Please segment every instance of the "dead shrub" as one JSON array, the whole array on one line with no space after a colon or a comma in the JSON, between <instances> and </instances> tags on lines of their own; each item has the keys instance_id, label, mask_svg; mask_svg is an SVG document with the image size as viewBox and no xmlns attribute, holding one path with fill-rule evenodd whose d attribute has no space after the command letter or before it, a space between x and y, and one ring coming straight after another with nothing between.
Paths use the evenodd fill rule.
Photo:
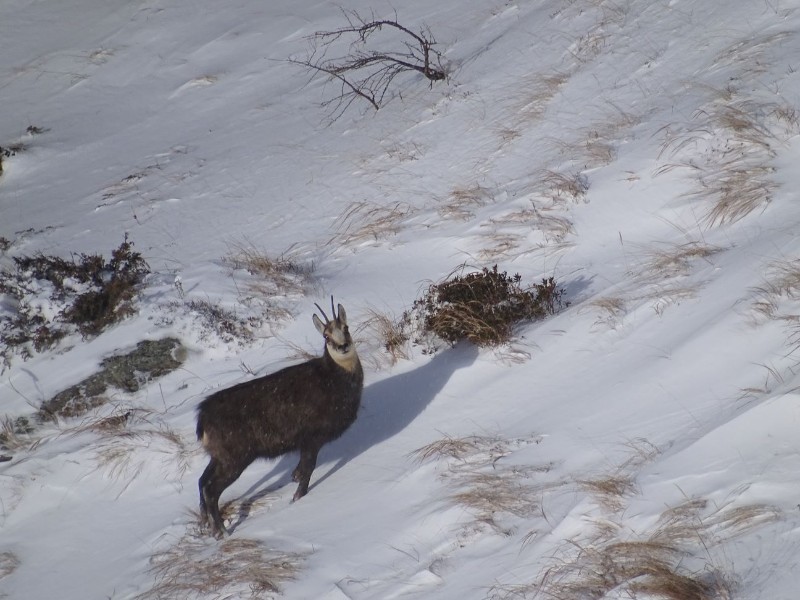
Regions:
<instances>
[{"instance_id":1,"label":"dead shrub","mask_svg":"<svg viewBox=\"0 0 800 600\"><path fill-rule=\"evenodd\" d=\"M155 578L153 586L143 593L136 596L134 600L164 600L176 598L249 598L254 599L271 598L280 593L282 584L295 578L304 556L300 554L269 550L261 541L243 538L230 538L220 542L212 541L199 532L190 531L169 547L154 554L151 559L151 571Z\"/></svg>"},{"instance_id":2,"label":"dead shrub","mask_svg":"<svg viewBox=\"0 0 800 600\"><path fill-rule=\"evenodd\" d=\"M419 315L423 332L434 335L452 345L465 339L479 346L496 346L508 341L512 337L515 327L523 322L537 320L556 313L569 304L563 300L565 291L550 277L528 288L523 287L521 276L499 271L497 266L463 274L467 266L463 266L442 282L430 285L421 298L415 301L411 312L407 312L402 319L409 326L414 319L414 313Z\"/></svg>"},{"instance_id":3,"label":"dead shrub","mask_svg":"<svg viewBox=\"0 0 800 600\"><path fill-rule=\"evenodd\" d=\"M69 259L41 254L31 256L13 257L14 271L0 271L0 295L6 297L6 306L11 308L8 314L0 315L0 339L5 347L0 353L4 363L8 367L13 352L29 358L33 352L41 352L54 346L62 338L76 331L87 337L96 336L109 326L130 315L135 311L133 304L141 283L150 270L140 253L133 251L133 244L126 235L123 242L113 251L110 261L97 254L74 255Z\"/></svg>"}]
</instances>

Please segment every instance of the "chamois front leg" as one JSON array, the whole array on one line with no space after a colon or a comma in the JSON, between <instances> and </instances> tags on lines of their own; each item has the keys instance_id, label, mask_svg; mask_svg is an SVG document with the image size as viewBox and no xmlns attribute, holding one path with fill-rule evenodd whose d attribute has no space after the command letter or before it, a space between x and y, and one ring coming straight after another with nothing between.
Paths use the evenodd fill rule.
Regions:
<instances>
[{"instance_id":1,"label":"chamois front leg","mask_svg":"<svg viewBox=\"0 0 800 600\"><path fill-rule=\"evenodd\" d=\"M299 484L293 497L293 501L298 500L307 494L311 475L316 465L318 453L320 449L319 445L318 446L306 447L301 448L301 453L299 462L292 475L292 479Z\"/></svg>"}]
</instances>

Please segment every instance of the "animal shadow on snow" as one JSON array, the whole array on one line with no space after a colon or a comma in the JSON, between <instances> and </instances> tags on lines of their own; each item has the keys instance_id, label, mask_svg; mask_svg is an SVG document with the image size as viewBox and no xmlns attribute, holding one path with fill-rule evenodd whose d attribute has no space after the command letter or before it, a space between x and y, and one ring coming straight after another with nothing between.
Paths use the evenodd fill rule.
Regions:
<instances>
[{"instance_id":1,"label":"animal shadow on snow","mask_svg":"<svg viewBox=\"0 0 800 600\"><path fill-rule=\"evenodd\" d=\"M426 364L414 370L396 375L365 386L359 415L355 422L341 437L322 448L315 473L316 477L309 489L309 493L335 473L347 463L373 447L398 434L416 419L441 391L455 372L473 364L480 352L472 344L462 344L439 352ZM236 518L228 529L232 532L248 517L255 503L291 482L291 473L298 461L298 454L293 452L279 458L275 467L248 490L233 502L238 504ZM275 477L276 473L280 473L278 481L262 489L267 481ZM254 465L263 465L263 461L257 461ZM335 462L334 467L327 467L331 462Z\"/></svg>"}]
</instances>

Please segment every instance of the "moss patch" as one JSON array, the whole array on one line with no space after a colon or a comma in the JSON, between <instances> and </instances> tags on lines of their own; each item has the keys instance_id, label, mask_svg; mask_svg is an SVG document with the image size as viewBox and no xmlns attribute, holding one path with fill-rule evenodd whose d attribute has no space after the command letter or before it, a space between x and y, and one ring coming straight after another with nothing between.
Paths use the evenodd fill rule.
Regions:
<instances>
[{"instance_id":1,"label":"moss patch","mask_svg":"<svg viewBox=\"0 0 800 600\"><path fill-rule=\"evenodd\" d=\"M131 393L137 391L150 380L161 377L178 368L182 363L179 357L182 353L183 347L179 340L170 337L157 340L140 341L133 350L125 354L114 355L103 360L97 373L91 375L80 382L63 390L42 404L37 413L37 418L41 421L59 418L67 418L80 416L107 401L105 394L110 387Z\"/></svg>"}]
</instances>

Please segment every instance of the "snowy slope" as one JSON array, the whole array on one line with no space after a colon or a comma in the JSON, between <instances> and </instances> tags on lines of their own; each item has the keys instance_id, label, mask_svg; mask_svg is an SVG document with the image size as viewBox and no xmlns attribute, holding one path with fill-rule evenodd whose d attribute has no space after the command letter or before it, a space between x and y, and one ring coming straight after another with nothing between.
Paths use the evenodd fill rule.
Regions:
<instances>
[{"instance_id":1,"label":"snowy slope","mask_svg":"<svg viewBox=\"0 0 800 600\"><path fill-rule=\"evenodd\" d=\"M15 362L0 377L0 414L13 419L93 373L103 358L143 340L177 335L189 349L183 367L133 393L112 392L109 404L84 418L41 427L0 466L0 598L270 597L252 571L272 558L297 570L278 586L286 598L630 598L663 598L647 588L645 575L593 583L591 574L632 561L621 542L659 542L681 550L668 559L723 598L792 600L800 587L797 331L800 255L798 206L800 6L785 0L571 0L372 3L356 0L345 7L434 32L450 76L434 86L411 74L396 80L391 101L377 112L357 103L332 123L321 103L337 91L285 59L305 56L309 34L342 26L343 15L336 3L180 0L6 1L0 5L0 147L20 147L0 176L0 236L11 242L0 263L25 254L109 253L127 234L152 267L136 315L92 340L71 337L53 351ZM311 323L312 306L334 294L357 325L377 312L396 319L428 285L464 263L519 272L528 283L552 276L568 291L569 309L522 329L511 344L492 351L462 345L429 356L418 347L392 366L373 327L359 329L359 350L367 370L362 412L350 431L322 451L309 496L290 504L295 456L254 464L224 495L240 518L225 543L196 533L197 481L206 459L194 440L194 407L209 392L286 365L297 347L316 353L322 344ZM306 284L272 298L249 298L251 279L224 259L245 246L313 268ZM251 342L225 341L207 330L189 308L193 300L264 318ZM111 437L90 426L93 419L138 410L125 437ZM423 459L414 451L447 438L465 442L453 456Z\"/></svg>"}]
</instances>

